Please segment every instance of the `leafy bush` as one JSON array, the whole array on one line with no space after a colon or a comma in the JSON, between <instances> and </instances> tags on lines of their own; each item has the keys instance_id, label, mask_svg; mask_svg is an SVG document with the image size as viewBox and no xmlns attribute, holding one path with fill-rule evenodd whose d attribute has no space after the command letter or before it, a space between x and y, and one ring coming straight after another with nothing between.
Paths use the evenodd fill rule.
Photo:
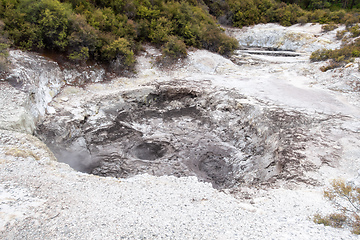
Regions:
<instances>
[{"instance_id":1,"label":"leafy bush","mask_svg":"<svg viewBox=\"0 0 360 240\"><path fill-rule=\"evenodd\" d=\"M337 24L332 23L328 24L322 25L322 28L321 28L323 32L328 32L333 30L337 28L338 26Z\"/></svg>"},{"instance_id":2,"label":"leafy bush","mask_svg":"<svg viewBox=\"0 0 360 240\"><path fill-rule=\"evenodd\" d=\"M297 22L301 24L302 25L306 24L308 21L308 16L306 15L304 15L300 17L297 19Z\"/></svg>"},{"instance_id":3,"label":"leafy bush","mask_svg":"<svg viewBox=\"0 0 360 240\"><path fill-rule=\"evenodd\" d=\"M276 22L286 26L297 23L303 24L309 22L315 22L324 24L329 23L343 23L351 26L360 21L358 11L350 11L353 7L360 8L360 0L350 1L344 1L339 5L339 1L330 1L316 0L302 1L284 0L280 1L272 0L247 0L243 1L235 0L206 0L205 2L210 9L209 12L218 17L221 22L230 22L236 27L246 26L261 23ZM224 21L224 17L229 18ZM213 12L221 12L218 14Z\"/></svg>"},{"instance_id":4,"label":"leafy bush","mask_svg":"<svg viewBox=\"0 0 360 240\"><path fill-rule=\"evenodd\" d=\"M8 51L9 45L10 47L9 41L5 35L4 34L4 24L1 20L0 22L0 75L8 70L8 61L7 59L8 55Z\"/></svg>"},{"instance_id":5,"label":"leafy bush","mask_svg":"<svg viewBox=\"0 0 360 240\"><path fill-rule=\"evenodd\" d=\"M8 54L7 49L8 45L3 43L0 43L0 72L4 72L8 70L8 66L7 62L8 64L7 58Z\"/></svg>"},{"instance_id":6,"label":"leafy bush","mask_svg":"<svg viewBox=\"0 0 360 240\"><path fill-rule=\"evenodd\" d=\"M88 24L87 23L85 18L81 15L77 14L72 16L71 21L71 33L68 38L69 44L68 53L69 51L69 59L79 61L85 61L90 58L94 58L98 41L98 31Z\"/></svg>"},{"instance_id":7,"label":"leafy bush","mask_svg":"<svg viewBox=\"0 0 360 240\"><path fill-rule=\"evenodd\" d=\"M346 223L347 219L347 217L345 214L341 213L333 213L325 216L323 216L319 214L315 214L313 218L313 221L318 224L322 224L326 226L330 226L338 228L342 228Z\"/></svg>"},{"instance_id":8,"label":"leafy bush","mask_svg":"<svg viewBox=\"0 0 360 240\"><path fill-rule=\"evenodd\" d=\"M318 50L317 50L313 52L312 53L310 57L310 60L314 62L327 60L328 59L330 58L330 54L331 50L324 49L320 49Z\"/></svg>"},{"instance_id":9,"label":"leafy bush","mask_svg":"<svg viewBox=\"0 0 360 240\"><path fill-rule=\"evenodd\" d=\"M346 26L348 28L359 22L359 15L354 13L347 13L344 17L342 21Z\"/></svg>"},{"instance_id":10,"label":"leafy bush","mask_svg":"<svg viewBox=\"0 0 360 240\"><path fill-rule=\"evenodd\" d=\"M343 30L341 31L337 31L336 36L337 39L339 40L343 38L344 36L348 31L347 30Z\"/></svg>"},{"instance_id":11,"label":"leafy bush","mask_svg":"<svg viewBox=\"0 0 360 240\"><path fill-rule=\"evenodd\" d=\"M331 60L327 65L320 67L320 70L323 72L327 72L325 71L333 69L338 68L344 65L343 63L339 62L338 62Z\"/></svg>"},{"instance_id":12,"label":"leafy bush","mask_svg":"<svg viewBox=\"0 0 360 240\"><path fill-rule=\"evenodd\" d=\"M299 18L304 15L304 11L297 5L296 4L286 5L282 4L278 4L277 6L278 8L276 11L276 16L275 20L284 26L289 26L294 24L297 23Z\"/></svg>"},{"instance_id":13,"label":"leafy bush","mask_svg":"<svg viewBox=\"0 0 360 240\"><path fill-rule=\"evenodd\" d=\"M133 51L129 48L130 44L125 38L118 38L110 43L110 44L104 46L101 50L103 59L107 61L111 61L112 60L117 59L126 66L132 66L135 62L134 55Z\"/></svg>"},{"instance_id":14,"label":"leafy bush","mask_svg":"<svg viewBox=\"0 0 360 240\"><path fill-rule=\"evenodd\" d=\"M134 66L134 55L139 48L140 43L144 41L153 43L159 46L168 45L163 49L169 49L169 55L179 43L169 47L174 40L171 36L176 37L177 41L181 41L188 46L203 48L222 54L229 54L238 46L234 39L229 38L216 23L216 19L209 14L201 4L196 1L171 1L159 0L151 1L147 0L139 1L124 0L120 1L100 0L91 1L81 0L42 0L38 1L32 0L0 0L0 20L2 19L5 25L4 30L13 41L14 46L24 49L39 51L46 50L54 51L65 54L71 61L84 62L88 60L96 60L111 64L116 61L116 65L123 64L123 68L129 69Z\"/></svg>"},{"instance_id":15,"label":"leafy bush","mask_svg":"<svg viewBox=\"0 0 360 240\"><path fill-rule=\"evenodd\" d=\"M323 9L337 10L342 8L349 9L356 7L359 2L358 0L351 1L347 1L341 0L343 1L325 0L311 0L301 1L287 0L283 0L283 2L290 3L297 2L302 8L310 10Z\"/></svg>"},{"instance_id":16,"label":"leafy bush","mask_svg":"<svg viewBox=\"0 0 360 240\"><path fill-rule=\"evenodd\" d=\"M75 51L69 54L69 56L68 56L70 60L79 61L84 61L84 60L86 61L89 57L89 48L87 47L83 47L79 50L81 51Z\"/></svg>"},{"instance_id":17,"label":"leafy bush","mask_svg":"<svg viewBox=\"0 0 360 240\"><path fill-rule=\"evenodd\" d=\"M204 28L200 35L202 39L201 43L203 48L208 49L211 51L216 52L222 55L230 55L237 47L238 49L238 43L236 39L231 38L220 32L218 32L214 26L209 26L206 28Z\"/></svg>"},{"instance_id":18,"label":"leafy bush","mask_svg":"<svg viewBox=\"0 0 360 240\"><path fill-rule=\"evenodd\" d=\"M331 187L330 187L324 191L324 197L330 201L341 213L334 213L324 216L319 215L321 214L314 214L313 221L318 224L323 224L327 226L331 226L335 227L340 228L346 225L351 227L354 234L360 234L360 187L354 186L350 184L346 183L342 180L333 180Z\"/></svg>"},{"instance_id":19,"label":"leafy bush","mask_svg":"<svg viewBox=\"0 0 360 240\"><path fill-rule=\"evenodd\" d=\"M176 36L170 36L167 43L162 47L162 51L163 57L166 57L171 59L174 60L181 58L185 58L187 56L187 52L185 43Z\"/></svg>"},{"instance_id":20,"label":"leafy bush","mask_svg":"<svg viewBox=\"0 0 360 240\"><path fill-rule=\"evenodd\" d=\"M28 0L24 0L20 2L19 8L24 15L24 21L35 24L32 26L36 31L38 35L36 39L38 43L38 47L45 46L45 48L52 49L64 50L68 43L67 39L68 35L69 22L69 18L71 14L71 10L69 6L65 4L61 4L59 1L53 0L44 0L38 1Z\"/></svg>"},{"instance_id":21,"label":"leafy bush","mask_svg":"<svg viewBox=\"0 0 360 240\"><path fill-rule=\"evenodd\" d=\"M357 25L357 24L353 26L349 29L347 30L351 33L351 37L354 38L360 36L360 32L359 25Z\"/></svg>"},{"instance_id":22,"label":"leafy bush","mask_svg":"<svg viewBox=\"0 0 360 240\"><path fill-rule=\"evenodd\" d=\"M24 49L39 51L46 50L55 51L63 54L73 61L82 62L93 60L111 63L115 60L124 64L124 68L130 68L135 65L133 57L142 42L150 42L160 47L171 42L170 37L174 36L188 47L204 48L225 55L230 55L238 46L237 40L227 36L217 24L216 16L220 22L239 27L260 23L277 22L285 26L297 23L316 22L329 24L324 27L324 31L329 31L334 24L342 23L346 24L353 37L360 34L356 24L359 20L358 10L350 11L351 8L360 6L360 0L342 2L343 6L336 1L311 0L307 1L278 0L184 0L180 1L172 0L139 0L135 1L127 0L95 0L91 1L83 0L0 0L0 20L4 22L4 31L15 46ZM127 43L118 48L113 46L118 39ZM347 62L347 55L343 58Z\"/></svg>"},{"instance_id":23,"label":"leafy bush","mask_svg":"<svg viewBox=\"0 0 360 240\"><path fill-rule=\"evenodd\" d=\"M310 20L311 22L315 22L323 24L329 23L330 21L330 12L329 10L317 9L311 13L311 17Z\"/></svg>"},{"instance_id":24,"label":"leafy bush","mask_svg":"<svg viewBox=\"0 0 360 240\"><path fill-rule=\"evenodd\" d=\"M336 68L342 66L346 63L353 61L355 57L359 57L360 55L360 39L357 39L352 42L343 46L342 47L338 49L330 50L325 49L319 50L313 52L310 57L311 61L324 61L329 59L331 60L329 65L321 68L322 71L325 71L329 69Z\"/></svg>"},{"instance_id":25,"label":"leafy bush","mask_svg":"<svg viewBox=\"0 0 360 240\"><path fill-rule=\"evenodd\" d=\"M173 29L171 21L170 21L165 17L161 17L158 19L152 19L150 23L150 29L151 29L149 34L148 37L151 41L151 42L160 44L168 41L169 35L171 35L173 33Z\"/></svg>"}]
</instances>

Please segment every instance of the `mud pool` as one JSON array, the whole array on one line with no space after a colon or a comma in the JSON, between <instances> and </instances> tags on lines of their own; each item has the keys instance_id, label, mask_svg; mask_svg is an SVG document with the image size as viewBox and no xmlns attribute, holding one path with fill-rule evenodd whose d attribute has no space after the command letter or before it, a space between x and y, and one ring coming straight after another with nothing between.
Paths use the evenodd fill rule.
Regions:
<instances>
[{"instance_id":1,"label":"mud pool","mask_svg":"<svg viewBox=\"0 0 360 240\"><path fill-rule=\"evenodd\" d=\"M46 143L54 153L58 160L67 163L77 170L97 175L124 178L145 173L154 175L195 176L201 181L211 182L215 188L233 188L242 184L266 184L280 178L286 179L291 170L291 178L309 182L313 181L304 176L303 170L314 168L312 164L300 161L304 156L298 152L306 143L310 126L316 126L318 120L295 111L289 112L279 108L271 109L264 106L251 104L247 98L235 91L208 87L205 91L202 82L186 82L177 80L174 81L109 95L105 95L72 109L73 112L83 111L83 115L75 117L71 112L58 109L37 127L36 135Z\"/></svg>"}]
</instances>

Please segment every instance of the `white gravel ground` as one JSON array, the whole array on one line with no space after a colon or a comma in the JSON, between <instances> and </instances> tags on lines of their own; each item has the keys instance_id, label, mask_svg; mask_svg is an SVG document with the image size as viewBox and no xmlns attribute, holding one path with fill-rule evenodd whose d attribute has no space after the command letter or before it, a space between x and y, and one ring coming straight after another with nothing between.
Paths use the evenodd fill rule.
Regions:
<instances>
[{"instance_id":1,"label":"white gravel ground","mask_svg":"<svg viewBox=\"0 0 360 240\"><path fill-rule=\"evenodd\" d=\"M232 195L213 189L210 184L198 182L196 178L156 177L148 175L142 175L128 179L103 178L73 171L66 165L53 161L45 146L29 135L0 131L1 146L0 151L0 217L1 239L322 239L359 239L347 229L337 229L314 224L309 218L317 211L327 212L332 208L321 196L321 188L312 188L300 185L288 189L248 190L257 195L250 203L238 200ZM15 157L9 154L9 149L18 149L36 157Z\"/></svg>"}]
</instances>

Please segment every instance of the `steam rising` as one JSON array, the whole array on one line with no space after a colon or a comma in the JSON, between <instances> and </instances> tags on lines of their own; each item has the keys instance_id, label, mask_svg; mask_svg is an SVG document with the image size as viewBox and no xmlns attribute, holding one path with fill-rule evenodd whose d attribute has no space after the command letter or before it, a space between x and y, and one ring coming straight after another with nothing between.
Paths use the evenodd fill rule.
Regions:
<instances>
[{"instance_id":1,"label":"steam rising","mask_svg":"<svg viewBox=\"0 0 360 240\"><path fill-rule=\"evenodd\" d=\"M93 159L88 151L62 151L60 152L55 154L59 162L63 162L67 164L74 169L81 172L89 173L97 164L95 160Z\"/></svg>"}]
</instances>

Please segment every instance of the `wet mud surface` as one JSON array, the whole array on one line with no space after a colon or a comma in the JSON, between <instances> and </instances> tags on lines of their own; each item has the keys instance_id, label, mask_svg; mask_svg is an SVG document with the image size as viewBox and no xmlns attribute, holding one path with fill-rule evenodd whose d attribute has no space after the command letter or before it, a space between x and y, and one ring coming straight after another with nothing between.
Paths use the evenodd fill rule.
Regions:
<instances>
[{"instance_id":1,"label":"wet mud surface","mask_svg":"<svg viewBox=\"0 0 360 240\"><path fill-rule=\"evenodd\" d=\"M234 91L222 89L208 91L192 86L185 87L179 81L156 86L147 95L133 97L134 93L123 92L116 104L103 106L93 113L85 114L80 120L69 112L58 110L56 114L48 116L37 128L36 134L49 146L59 160L67 163L77 170L97 175L124 178L147 172L153 175L195 176L201 181L211 182L215 188L230 188L244 184L268 184L279 179L313 182L304 176L304 171L317 168L306 161L306 157L301 152L309 140L308 133L310 128L316 125L316 119L294 111L286 111L280 108L272 109L248 103L247 98ZM99 98L79 108L90 108L95 105L99 106L104 99Z\"/></svg>"}]
</instances>

